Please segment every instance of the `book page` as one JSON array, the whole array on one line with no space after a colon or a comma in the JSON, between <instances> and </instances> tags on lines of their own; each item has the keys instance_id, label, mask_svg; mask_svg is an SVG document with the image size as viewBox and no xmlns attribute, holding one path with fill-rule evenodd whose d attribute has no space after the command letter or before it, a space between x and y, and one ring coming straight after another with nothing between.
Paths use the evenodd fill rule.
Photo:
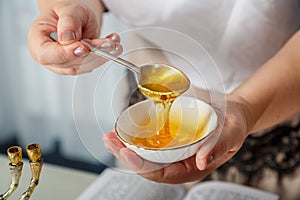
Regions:
<instances>
[{"instance_id":1,"label":"book page","mask_svg":"<svg viewBox=\"0 0 300 200\"><path fill-rule=\"evenodd\" d=\"M112 169L108 168L103 171L95 181L95 182L90 185L77 200L135 200L182 200L185 194L184 186L180 185L161 184L149 181L133 173L119 171Z\"/></svg>"},{"instance_id":2,"label":"book page","mask_svg":"<svg viewBox=\"0 0 300 200\"><path fill-rule=\"evenodd\" d=\"M185 200L218 200L222 199L231 200L279 200L279 196L278 196L274 194L257 189L246 186L225 182L215 181L209 181L207 182L203 182L196 185L190 190L184 199Z\"/></svg>"}]
</instances>

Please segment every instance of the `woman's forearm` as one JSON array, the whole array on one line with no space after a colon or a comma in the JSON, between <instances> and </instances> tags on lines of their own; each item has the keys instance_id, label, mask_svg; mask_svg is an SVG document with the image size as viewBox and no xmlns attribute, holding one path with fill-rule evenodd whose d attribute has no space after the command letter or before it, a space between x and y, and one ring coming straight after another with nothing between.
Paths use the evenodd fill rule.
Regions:
<instances>
[{"instance_id":1,"label":"woman's forearm","mask_svg":"<svg viewBox=\"0 0 300 200\"><path fill-rule=\"evenodd\" d=\"M248 131L251 132L257 131L274 125L288 119L289 118L300 112L300 31L298 31L284 46L275 56L266 63L246 81L228 96L229 100L240 101L240 103L244 105L244 110L247 116L248 126Z\"/></svg>"}]
</instances>

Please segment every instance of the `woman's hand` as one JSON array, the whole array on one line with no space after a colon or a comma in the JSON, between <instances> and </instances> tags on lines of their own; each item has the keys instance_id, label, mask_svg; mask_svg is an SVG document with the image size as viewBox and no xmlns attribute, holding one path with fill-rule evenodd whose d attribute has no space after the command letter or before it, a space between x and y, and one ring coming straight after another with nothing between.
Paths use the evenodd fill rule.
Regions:
<instances>
[{"instance_id":1,"label":"woman's hand","mask_svg":"<svg viewBox=\"0 0 300 200\"><path fill-rule=\"evenodd\" d=\"M91 0L81 1L77 0L49 1L44 1L40 0L40 8L41 14L33 24L29 31L28 38L29 48L33 58L38 62L54 72L60 74L74 75L75 74L87 72L104 63L107 59L97 58L89 58L85 60L89 52L89 48L78 40L83 39L90 39L86 41L91 44L116 55L120 55L122 51L119 34L110 34L105 38L99 39L102 20L102 15L104 8L100 0ZM58 42L54 42L49 36L51 32L58 32ZM83 65L83 60L85 64Z\"/></svg>"},{"instance_id":2,"label":"woman's hand","mask_svg":"<svg viewBox=\"0 0 300 200\"><path fill-rule=\"evenodd\" d=\"M230 99L227 104L226 114L224 113L218 112L219 126L213 135L203 144L195 155L182 161L177 162L170 164L159 164L147 161L138 156L138 155L123 145L117 137L115 132L106 133L103 138L106 148L112 152L115 156L123 161L128 167L130 169L142 176L153 181L167 183L183 183L197 180L201 180L210 173L228 160L239 150L247 136L247 119L245 116L245 109L241 100L234 97L232 101Z\"/></svg>"}]
</instances>

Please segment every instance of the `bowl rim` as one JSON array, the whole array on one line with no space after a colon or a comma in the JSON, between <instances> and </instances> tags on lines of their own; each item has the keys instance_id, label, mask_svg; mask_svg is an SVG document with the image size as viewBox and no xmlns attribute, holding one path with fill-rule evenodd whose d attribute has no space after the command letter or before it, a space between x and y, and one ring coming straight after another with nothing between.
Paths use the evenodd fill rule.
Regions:
<instances>
[{"instance_id":1,"label":"bowl rim","mask_svg":"<svg viewBox=\"0 0 300 200\"><path fill-rule=\"evenodd\" d=\"M199 143L207 138L217 129L218 125L218 116L215 110L212 106L204 101L193 97L185 96L181 96L182 99L182 97L186 98L190 98L195 99L209 106L212 110L216 118L216 124L214 128L203 137L202 137L195 141L194 142L183 145L170 147L168 148L156 148L144 147L133 144L129 142L122 138L122 137L118 132L117 123L121 115L121 113L118 117L115 123L115 132L118 138L122 143L127 144L137 149L145 150L150 151L163 151L174 150L178 149L187 148L196 144ZM135 105L140 104L145 102L146 101L153 101L149 99L147 99L134 104ZM124 111L130 108L128 106L128 108L124 110ZM179 96L178 98L180 98Z\"/></svg>"}]
</instances>

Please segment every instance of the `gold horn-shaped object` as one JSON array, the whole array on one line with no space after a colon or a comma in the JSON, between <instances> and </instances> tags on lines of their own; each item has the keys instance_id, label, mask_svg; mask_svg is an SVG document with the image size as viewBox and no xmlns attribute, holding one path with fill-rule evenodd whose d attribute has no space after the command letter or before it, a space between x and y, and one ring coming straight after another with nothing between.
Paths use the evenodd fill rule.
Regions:
<instances>
[{"instance_id":1,"label":"gold horn-shaped object","mask_svg":"<svg viewBox=\"0 0 300 200\"><path fill-rule=\"evenodd\" d=\"M19 182L22 172L23 165L22 158L22 150L20 147L16 146L13 146L7 149L7 151L8 157L10 161L10 165L9 163L12 178L11 183L9 188L4 194L0 195L0 200L4 200L8 199L11 194L15 191L19 184Z\"/></svg>"},{"instance_id":2,"label":"gold horn-shaped object","mask_svg":"<svg viewBox=\"0 0 300 200\"><path fill-rule=\"evenodd\" d=\"M28 156L30 160L30 165L32 176L29 187L28 188L23 194L20 200L29 200L33 192L37 185L38 185L41 172L43 163L43 161L41 157L41 149L39 144L31 144L26 147L26 151Z\"/></svg>"}]
</instances>

